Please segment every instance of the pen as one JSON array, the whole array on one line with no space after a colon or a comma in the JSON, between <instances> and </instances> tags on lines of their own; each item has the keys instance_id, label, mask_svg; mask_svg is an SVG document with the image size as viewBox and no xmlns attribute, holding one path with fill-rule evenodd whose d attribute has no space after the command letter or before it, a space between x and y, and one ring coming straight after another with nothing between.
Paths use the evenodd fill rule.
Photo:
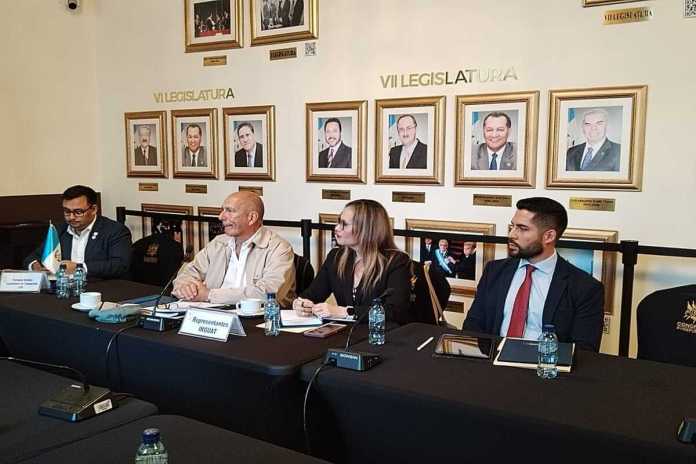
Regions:
<instances>
[{"instance_id":1,"label":"pen","mask_svg":"<svg viewBox=\"0 0 696 464\"><path fill-rule=\"evenodd\" d=\"M433 341L434 337L432 336L425 340L419 347L418 345L417 351L419 351L427 345L432 341Z\"/></svg>"}]
</instances>

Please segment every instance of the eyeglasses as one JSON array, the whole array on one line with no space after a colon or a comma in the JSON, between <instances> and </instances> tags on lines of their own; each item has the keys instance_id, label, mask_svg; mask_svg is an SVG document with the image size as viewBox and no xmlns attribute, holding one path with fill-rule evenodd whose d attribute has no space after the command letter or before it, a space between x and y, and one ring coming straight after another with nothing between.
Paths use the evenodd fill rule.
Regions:
<instances>
[{"instance_id":1,"label":"eyeglasses","mask_svg":"<svg viewBox=\"0 0 696 464\"><path fill-rule=\"evenodd\" d=\"M343 230L348 226L352 226L353 223L351 223L347 222L342 219L336 224L336 228Z\"/></svg>"},{"instance_id":2,"label":"eyeglasses","mask_svg":"<svg viewBox=\"0 0 696 464\"><path fill-rule=\"evenodd\" d=\"M76 217L81 217L83 216L90 210L95 206L91 204L88 208L84 209L73 209L63 208L63 213L65 217L69 217L69 216L73 215Z\"/></svg>"},{"instance_id":3,"label":"eyeglasses","mask_svg":"<svg viewBox=\"0 0 696 464\"><path fill-rule=\"evenodd\" d=\"M415 129L416 126L415 125L411 125L411 126L402 127L397 129L398 131L398 133L404 133L407 131L411 131L409 130Z\"/></svg>"}]
</instances>

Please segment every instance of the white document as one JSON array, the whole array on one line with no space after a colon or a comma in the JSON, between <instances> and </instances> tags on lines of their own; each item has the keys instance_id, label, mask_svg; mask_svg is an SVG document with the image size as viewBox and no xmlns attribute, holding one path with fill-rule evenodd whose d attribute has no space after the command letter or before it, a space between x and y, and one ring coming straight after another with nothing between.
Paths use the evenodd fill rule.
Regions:
<instances>
[{"instance_id":1,"label":"white document","mask_svg":"<svg viewBox=\"0 0 696 464\"><path fill-rule=\"evenodd\" d=\"M323 324L323 320L319 317L313 316L300 316L293 310L280 310L281 320L281 327L298 327L319 326Z\"/></svg>"}]
</instances>

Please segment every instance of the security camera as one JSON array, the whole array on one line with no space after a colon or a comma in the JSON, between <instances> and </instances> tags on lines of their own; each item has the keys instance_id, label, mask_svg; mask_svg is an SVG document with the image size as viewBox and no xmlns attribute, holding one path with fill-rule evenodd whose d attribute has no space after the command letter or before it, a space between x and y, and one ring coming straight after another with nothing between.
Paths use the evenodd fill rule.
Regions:
<instances>
[{"instance_id":1,"label":"security camera","mask_svg":"<svg viewBox=\"0 0 696 464\"><path fill-rule=\"evenodd\" d=\"M80 6L80 0L66 0L66 7L71 11L76 11Z\"/></svg>"}]
</instances>

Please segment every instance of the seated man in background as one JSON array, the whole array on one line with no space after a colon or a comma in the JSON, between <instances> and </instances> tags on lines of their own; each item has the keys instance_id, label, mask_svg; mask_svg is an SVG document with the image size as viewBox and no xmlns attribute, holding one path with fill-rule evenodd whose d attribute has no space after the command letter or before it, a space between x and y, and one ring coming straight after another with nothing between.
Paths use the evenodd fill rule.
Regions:
<instances>
[{"instance_id":1,"label":"seated man in background","mask_svg":"<svg viewBox=\"0 0 696 464\"><path fill-rule=\"evenodd\" d=\"M97 193L89 187L77 185L69 188L63 193L63 212L66 223L57 227L61 248L61 263L66 264L67 272L73 273L78 263L83 263L89 277L105 279L125 278L129 271L131 252L131 232L122 224L98 214ZM46 270L40 263L43 244L25 259L24 266L36 271Z\"/></svg>"},{"instance_id":2,"label":"seated man in background","mask_svg":"<svg viewBox=\"0 0 696 464\"><path fill-rule=\"evenodd\" d=\"M497 335L537 340L544 324L553 324L560 342L574 342L582 348L598 351L602 335L603 321L604 290L601 283L585 272L574 266L557 254L556 245L567 225L567 212L561 204L549 198L538 197L523 199L517 202L517 210L511 221L508 248L509 258L489 262L478 284L476 296L464 323L464 329Z\"/></svg>"},{"instance_id":3,"label":"seated man in background","mask_svg":"<svg viewBox=\"0 0 696 464\"><path fill-rule=\"evenodd\" d=\"M266 292L275 292L277 300L282 307L289 307L294 297L295 282L294 255L291 245L274 231L263 227L264 206L260 197L251 192L236 192L225 198L220 216L225 233L216 237L203 249L197 253L193 261L182 268L174 282L173 295L185 300L232 304L247 298L255 298L266 299Z\"/></svg>"}]
</instances>

